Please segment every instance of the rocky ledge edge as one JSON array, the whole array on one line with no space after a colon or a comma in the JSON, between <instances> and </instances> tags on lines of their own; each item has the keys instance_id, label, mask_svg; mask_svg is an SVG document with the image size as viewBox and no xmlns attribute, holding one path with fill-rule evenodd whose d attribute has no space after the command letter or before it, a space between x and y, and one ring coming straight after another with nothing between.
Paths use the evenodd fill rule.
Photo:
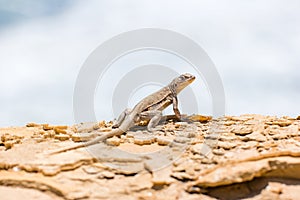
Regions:
<instances>
[{"instance_id":1,"label":"rocky ledge edge","mask_svg":"<svg viewBox=\"0 0 300 200\"><path fill-rule=\"evenodd\" d=\"M253 115L249 115L227 116L215 119L200 115L186 116L179 122L171 118L158 125L156 132L148 133L143 123L129 131L120 137L113 137L103 143L54 155L49 154L55 150L89 140L98 135L111 130L112 123L103 121L95 123L84 123L71 126L59 126L30 123L23 127L16 127L0 128L0 196L10 200L25 196L31 199L187 199L298 199L300 193L300 118Z\"/></svg>"}]
</instances>

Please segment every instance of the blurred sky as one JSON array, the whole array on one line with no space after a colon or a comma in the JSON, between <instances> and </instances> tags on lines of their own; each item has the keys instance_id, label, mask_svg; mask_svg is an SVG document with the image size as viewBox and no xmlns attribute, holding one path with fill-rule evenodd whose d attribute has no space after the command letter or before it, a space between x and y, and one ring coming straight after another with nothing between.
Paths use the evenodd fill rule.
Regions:
<instances>
[{"instance_id":1,"label":"blurred sky","mask_svg":"<svg viewBox=\"0 0 300 200\"><path fill-rule=\"evenodd\" d=\"M150 27L168 29L184 34L198 43L208 54L215 64L223 81L226 97L226 115L234 115L253 113L282 116L283 115L296 116L300 115L300 40L300 0L267 0L263 1L255 0L250 1L230 0L225 1L207 0L182 1L178 0L152 1L126 0L87 0L83 1L75 0L25 0L0 0L0 126L24 125L29 122L60 124L74 124L72 101L75 82L81 66L92 51L103 42L115 35L131 30ZM211 114L204 109L202 114Z\"/></svg>"}]
</instances>

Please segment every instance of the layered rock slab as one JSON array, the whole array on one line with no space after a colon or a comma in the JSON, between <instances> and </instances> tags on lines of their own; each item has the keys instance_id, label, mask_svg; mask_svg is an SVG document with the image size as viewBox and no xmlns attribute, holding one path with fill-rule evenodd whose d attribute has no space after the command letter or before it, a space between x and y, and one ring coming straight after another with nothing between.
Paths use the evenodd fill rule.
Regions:
<instances>
[{"instance_id":1,"label":"layered rock slab","mask_svg":"<svg viewBox=\"0 0 300 200\"><path fill-rule=\"evenodd\" d=\"M104 143L55 155L49 155L54 150L87 140L111 130L111 122L104 122L66 126L53 126L46 124L37 124L31 123L24 127L0 128L0 189L1 197L11 198L10 191L14 190L24 194L33 195L35 191L37 196L41 198L64 199L236 199L240 198L251 199L296 199L300 194L300 151L299 118L254 115L228 116L217 119L196 115L188 117L182 122L168 120L158 126L158 130L153 133L148 133L144 127L135 127L120 137L113 138Z\"/></svg>"}]
</instances>

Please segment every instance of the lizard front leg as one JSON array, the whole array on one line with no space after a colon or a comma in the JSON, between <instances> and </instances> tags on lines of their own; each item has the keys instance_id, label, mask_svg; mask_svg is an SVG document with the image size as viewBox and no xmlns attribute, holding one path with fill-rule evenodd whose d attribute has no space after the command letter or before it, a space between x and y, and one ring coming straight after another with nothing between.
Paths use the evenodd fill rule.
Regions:
<instances>
[{"instance_id":1,"label":"lizard front leg","mask_svg":"<svg viewBox=\"0 0 300 200\"><path fill-rule=\"evenodd\" d=\"M172 102L173 106L173 110L177 119L180 120L181 116L180 112L178 108L178 103L177 94L176 90L177 84L171 84L170 83L169 88L171 92Z\"/></svg>"},{"instance_id":2,"label":"lizard front leg","mask_svg":"<svg viewBox=\"0 0 300 200\"><path fill-rule=\"evenodd\" d=\"M177 118L178 119L182 118L181 117L180 110L179 112L178 105L178 100L176 95L174 95L173 98L173 110L175 114L175 115Z\"/></svg>"}]
</instances>

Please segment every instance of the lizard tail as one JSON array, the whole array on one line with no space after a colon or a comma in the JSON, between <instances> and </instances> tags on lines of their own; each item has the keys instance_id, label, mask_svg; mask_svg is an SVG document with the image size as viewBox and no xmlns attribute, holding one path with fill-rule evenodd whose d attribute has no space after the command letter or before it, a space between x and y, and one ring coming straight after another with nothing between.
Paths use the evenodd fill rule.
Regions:
<instances>
[{"instance_id":1,"label":"lizard tail","mask_svg":"<svg viewBox=\"0 0 300 200\"><path fill-rule=\"evenodd\" d=\"M68 151L73 150L79 148L85 147L96 144L97 143L101 141L103 141L107 139L108 138L115 136L121 135L124 132L118 128L116 129L111 131L107 133L97 137L90 141L78 144L71 147L64 148L53 152L49 153L49 155L52 155Z\"/></svg>"}]
</instances>

